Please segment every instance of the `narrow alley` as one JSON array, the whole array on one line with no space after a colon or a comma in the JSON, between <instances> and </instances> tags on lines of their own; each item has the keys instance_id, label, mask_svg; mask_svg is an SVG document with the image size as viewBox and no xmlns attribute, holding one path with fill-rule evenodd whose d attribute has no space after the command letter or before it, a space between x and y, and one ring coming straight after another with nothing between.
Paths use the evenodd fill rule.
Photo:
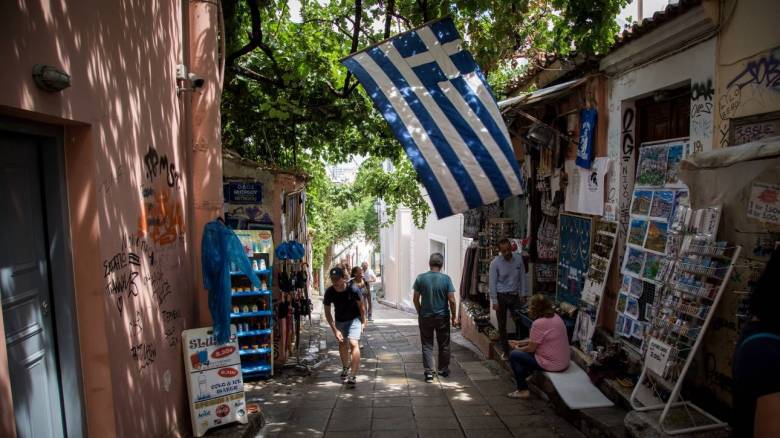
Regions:
<instances>
[{"instance_id":1,"label":"narrow alley","mask_svg":"<svg viewBox=\"0 0 780 438\"><path fill-rule=\"evenodd\" d=\"M424 383L420 340L416 316L378 304L374 317L364 336L361 367L356 388L350 389L341 383L337 343L328 329L323 331L327 345L327 357L310 376L280 376L269 381L247 386L247 400L261 404L266 423L259 437L419 437L424 438L447 437L579 437L583 436L563 419L557 416L546 402L536 397L526 401L508 399L505 395L513 390L513 379L494 361L487 361L469 348L469 344L455 329L453 333L451 376ZM321 329L327 329L323 322Z\"/></svg>"}]
</instances>

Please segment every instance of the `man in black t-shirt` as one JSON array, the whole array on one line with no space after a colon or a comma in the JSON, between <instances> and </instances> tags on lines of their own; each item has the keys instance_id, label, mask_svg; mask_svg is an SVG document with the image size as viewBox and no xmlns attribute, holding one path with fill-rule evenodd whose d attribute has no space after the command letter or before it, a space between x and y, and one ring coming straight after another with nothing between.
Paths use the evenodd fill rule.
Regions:
<instances>
[{"instance_id":1,"label":"man in black t-shirt","mask_svg":"<svg viewBox=\"0 0 780 438\"><path fill-rule=\"evenodd\" d=\"M735 415L733 419L734 437L780 438L780 321L777 315L780 304L780 250L775 250L754 289L750 301L750 310L754 317L743 329L734 354L733 365L733 377L734 381L733 398Z\"/></svg>"},{"instance_id":2,"label":"man in black t-shirt","mask_svg":"<svg viewBox=\"0 0 780 438\"><path fill-rule=\"evenodd\" d=\"M326 319L339 343L339 350L343 368L341 378L347 378L346 383L350 386L354 386L356 382L356 376L360 363L360 356L359 339L366 324L365 311L360 291L355 287L347 283L343 269L337 267L330 270L330 275L332 286L326 290L323 303ZM331 305L335 306L335 322L331 310Z\"/></svg>"}]
</instances>

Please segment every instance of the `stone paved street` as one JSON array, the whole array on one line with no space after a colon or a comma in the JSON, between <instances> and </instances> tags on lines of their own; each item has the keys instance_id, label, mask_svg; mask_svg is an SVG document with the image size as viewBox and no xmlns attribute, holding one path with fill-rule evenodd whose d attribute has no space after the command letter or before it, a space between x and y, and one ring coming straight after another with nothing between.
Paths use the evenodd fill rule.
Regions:
<instances>
[{"instance_id":1,"label":"stone paved street","mask_svg":"<svg viewBox=\"0 0 780 438\"><path fill-rule=\"evenodd\" d=\"M579 437L583 436L563 419L557 416L546 402L536 398L526 401L511 400L504 396L513 389L513 381L495 362L482 360L457 331L453 332L451 375L426 384L423 380L422 358L416 316L379 305L375 309L375 320L364 335L363 359L356 388L349 389L342 385L339 375L341 369L336 343L330 331L319 327L327 340L327 359L309 375L305 376L292 370L279 373L273 380L248 385L247 399L261 403L267 423L259 437L423 437L427 438L444 437Z\"/></svg>"}]
</instances>

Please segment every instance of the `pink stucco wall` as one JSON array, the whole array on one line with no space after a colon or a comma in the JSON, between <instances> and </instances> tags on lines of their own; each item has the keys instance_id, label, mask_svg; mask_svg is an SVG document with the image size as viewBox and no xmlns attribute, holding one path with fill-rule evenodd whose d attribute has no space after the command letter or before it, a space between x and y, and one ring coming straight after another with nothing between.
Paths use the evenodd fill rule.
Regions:
<instances>
[{"instance_id":1,"label":"pink stucco wall","mask_svg":"<svg viewBox=\"0 0 780 438\"><path fill-rule=\"evenodd\" d=\"M161 436L186 434L190 426L180 342L180 331L206 320L197 310L205 302L195 277L201 228L212 204L217 204L221 186L220 153L194 153L192 120L198 120L199 138L210 147L219 149L219 89L215 59L216 11L210 6L196 14L187 0L11 0L0 3L0 113L65 127L65 148L75 285L87 425L89 436ZM37 89L30 74L36 62L56 66L72 75L72 87L54 95ZM175 65L191 59L211 81L196 94L191 111L192 93L176 94ZM8 376L3 342L0 357L0 436L13 436L13 405L7 400ZM125 258L131 253L139 256L139 264L106 269L113 257ZM207 193L193 202L192 190ZM206 61L197 57L207 52Z\"/></svg>"}]
</instances>

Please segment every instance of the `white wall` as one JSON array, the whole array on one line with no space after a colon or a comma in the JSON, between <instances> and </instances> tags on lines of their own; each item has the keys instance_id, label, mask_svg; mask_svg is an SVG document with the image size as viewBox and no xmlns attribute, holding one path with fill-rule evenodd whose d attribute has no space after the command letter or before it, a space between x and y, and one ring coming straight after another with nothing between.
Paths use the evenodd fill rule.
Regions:
<instances>
[{"instance_id":1,"label":"white wall","mask_svg":"<svg viewBox=\"0 0 780 438\"><path fill-rule=\"evenodd\" d=\"M428 262L430 254L430 243L431 239L445 243L446 247L444 272L450 276L456 289L456 295L459 300L459 288L462 275L464 248L462 215L455 215L439 221L433 213L429 216L424 229L418 229L414 225L409 208L398 208L393 225L380 229L382 258L384 265L383 277L385 292L384 301L391 305L408 310L413 310L412 295L412 285L417 275L429 271Z\"/></svg>"}]
</instances>

